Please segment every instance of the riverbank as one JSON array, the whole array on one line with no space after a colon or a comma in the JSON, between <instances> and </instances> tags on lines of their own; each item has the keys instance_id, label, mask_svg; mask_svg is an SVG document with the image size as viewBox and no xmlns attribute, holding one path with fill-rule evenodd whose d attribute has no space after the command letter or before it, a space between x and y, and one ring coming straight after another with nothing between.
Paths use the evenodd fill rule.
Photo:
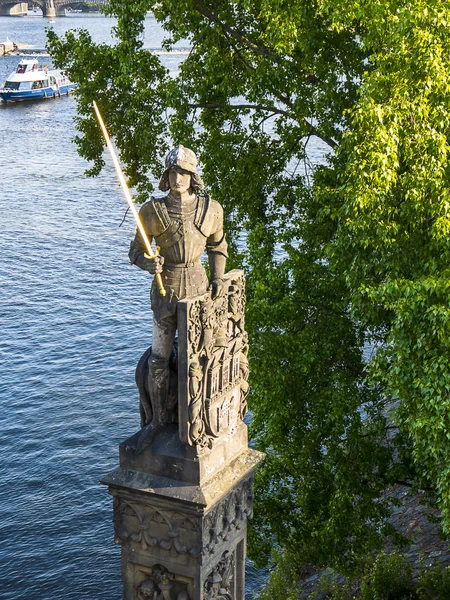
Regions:
<instances>
[{"instance_id":1,"label":"riverbank","mask_svg":"<svg viewBox=\"0 0 450 600\"><path fill-rule=\"evenodd\" d=\"M388 556L395 551L401 554L412 567L414 578L418 578L421 571L439 565L443 568L450 566L450 543L442 537L441 529L438 524L439 514L438 510L427 505L423 492L415 493L408 486L396 485L388 490L389 495L396 500L392 507L392 513L387 522L393 526L407 541L403 547L395 549L391 538L387 538L384 545L384 551ZM355 580L351 583L347 581L345 577L325 570L311 569L306 568L299 580L299 600L308 600L314 593L314 600L324 600L330 597L327 591L319 591L324 580L334 581L337 585L342 587L347 583L351 592L351 597L358 598L361 584L361 580Z\"/></svg>"}]
</instances>

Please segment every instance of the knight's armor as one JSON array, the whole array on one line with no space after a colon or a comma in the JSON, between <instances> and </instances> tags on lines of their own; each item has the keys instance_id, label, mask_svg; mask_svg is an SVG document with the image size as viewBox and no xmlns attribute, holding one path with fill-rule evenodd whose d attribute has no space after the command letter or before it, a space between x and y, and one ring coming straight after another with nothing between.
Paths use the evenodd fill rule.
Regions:
<instances>
[{"instance_id":1,"label":"knight's armor","mask_svg":"<svg viewBox=\"0 0 450 600\"><path fill-rule=\"evenodd\" d=\"M159 255L164 259L161 275L166 295L161 295L155 279L151 291L151 305L154 317L151 355L148 361L148 394L140 389L142 426L151 425L153 434L170 422L170 413L168 405L170 382L169 360L171 356L177 323L177 305L179 300L203 294L207 291L209 283L201 258L206 248L212 280L222 279L224 272L227 248L223 230L223 210L219 204L202 191L203 183L196 172L197 160L192 150L179 146L170 152L166 158L166 167L160 183L160 189L167 192L170 188L170 168L179 168L191 175L191 189L197 192L183 195L169 194L162 198L152 198L142 206L139 216L143 227L150 242L154 239L159 250ZM148 271L149 258L145 255L146 247L138 230L131 244L129 256L132 263ZM149 443L145 433L141 438L143 444ZM138 379L145 379L145 374L140 373Z\"/></svg>"},{"instance_id":2,"label":"knight's armor","mask_svg":"<svg viewBox=\"0 0 450 600\"><path fill-rule=\"evenodd\" d=\"M169 196L159 199L153 198L142 206L139 216L145 231L150 240L154 238L160 254L164 259L162 278L166 294L163 298L154 279L151 292L151 305L155 320L176 328L176 319L177 301L205 293L208 287L208 279L204 268L200 261L205 248L211 263L215 254L227 257L227 246L223 233L223 211L220 205L206 195L196 195L188 205ZM139 259L145 255L145 245L138 230L131 245L129 256L132 263L139 265Z\"/></svg>"}]
</instances>

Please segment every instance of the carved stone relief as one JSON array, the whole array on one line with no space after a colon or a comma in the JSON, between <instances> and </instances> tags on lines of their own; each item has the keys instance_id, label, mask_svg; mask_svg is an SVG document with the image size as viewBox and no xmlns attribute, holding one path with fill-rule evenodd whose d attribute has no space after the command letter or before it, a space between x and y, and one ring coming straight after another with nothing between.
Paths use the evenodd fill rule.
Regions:
<instances>
[{"instance_id":1,"label":"carved stone relief","mask_svg":"<svg viewBox=\"0 0 450 600\"><path fill-rule=\"evenodd\" d=\"M252 515L253 499L253 479L249 478L236 488L229 494L213 509L205 516L203 524L203 533L204 553L213 554L220 543L228 541L234 532L240 529Z\"/></svg>"},{"instance_id":2,"label":"carved stone relief","mask_svg":"<svg viewBox=\"0 0 450 600\"><path fill-rule=\"evenodd\" d=\"M128 501L115 497L114 502L114 517L115 539L116 543L121 544L130 541L138 544L142 550L157 546L169 552L170 556L175 557L181 554L189 554L195 557L200 556L201 550L199 545L200 523L199 519L189 517L182 513L164 510L150 506Z\"/></svg>"},{"instance_id":3,"label":"carved stone relief","mask_svg":"<svg viewBox=\"0 0 450 600\"><path fill-rule=\"evenodd\" d=\"M146 577L138 586L136 590L136 598L139 600L191 600L188 592L186 583L180 581L174 574L169 572L163 565L155 565L147 571L144 576Z\"/></svg>"},{"instance_id":4,"label":"carved stone relief","mask_svg":"<svg viewBox=\"0 0 450 600\"><path fill-rule=\"evenodd\" d=\"M235 568L234 553L227 551L223 553L223 555L213 571L208 576L204 584L204 600L234 600L233 586L234 572Z\"/></svg>"},{"instance_id":5,"label":"carved stone relief","mask_svg":"<svg viewBox=\"0 0 450 600\"><path fill-rule=\"evenodd\" d=\"M186 312L186 322L179 325L185 328L186 348L181 349L188 358L187 371L187 388L180 389L179 400L186 404L187 422L180 431L182 441L193 446L211 448L216 438L234 431L238 424L243 418L247 410L248 378L249 372L247 356L248 350L248 337L245 331L245 282L243 272L235 270L225 276L222 294L213 301L209 293L183 302Z\"/></svg>"}]
</instances>

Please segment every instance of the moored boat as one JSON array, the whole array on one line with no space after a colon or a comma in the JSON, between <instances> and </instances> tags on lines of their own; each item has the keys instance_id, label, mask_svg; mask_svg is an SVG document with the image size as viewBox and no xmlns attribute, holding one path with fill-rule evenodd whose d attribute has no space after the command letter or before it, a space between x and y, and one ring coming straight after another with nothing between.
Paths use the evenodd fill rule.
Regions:
<instances>
[{"instance_id":1,"label":"moored boat","mask_svg":"<svg viewBox=\"0 0 450 600\"><path fill-rule=\"evenodd\" d=\"M0 97L4 102L54 98L64 95L68 95L77 85L71 82L63 72L56 70L50 70L46 67L40 67L37 59L23 59L19 63L15 72L11 73L6 81L0 89Z\"/></svg>"}]
</instances>

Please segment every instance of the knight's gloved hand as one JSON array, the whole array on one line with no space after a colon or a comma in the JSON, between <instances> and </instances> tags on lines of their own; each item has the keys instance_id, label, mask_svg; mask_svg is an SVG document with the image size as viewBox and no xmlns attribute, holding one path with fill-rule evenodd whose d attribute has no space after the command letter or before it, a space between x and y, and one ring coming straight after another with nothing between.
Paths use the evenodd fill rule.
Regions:
<instances>
[{"instance_id":1,"label":"knight's gloved hand","mask_svg":"<svg viewBox=\"0 0 450 600\"><path fill-rule=\"evenodd\" d=\"M213 300L217 298L222 296L225 292L225 289L226 285L223 279L215 279L210 282L209 290L210 288L211 292L211 295Z\"/></svg>"},{"instance_id":2,"label":"knight's gloved hand","mask_svg":"<svg viewBox=\"0 0 450 600\"><path fill-rule=\"evenodd\" d=\"M148 255L144 254L144 257L140 260L142 260L142 269L147 270L150 274L154 275L158 274L162 272L162 267L164 263L164 257L157 255L153 258L150 258Z\"/></svg>"}]
</instances>

